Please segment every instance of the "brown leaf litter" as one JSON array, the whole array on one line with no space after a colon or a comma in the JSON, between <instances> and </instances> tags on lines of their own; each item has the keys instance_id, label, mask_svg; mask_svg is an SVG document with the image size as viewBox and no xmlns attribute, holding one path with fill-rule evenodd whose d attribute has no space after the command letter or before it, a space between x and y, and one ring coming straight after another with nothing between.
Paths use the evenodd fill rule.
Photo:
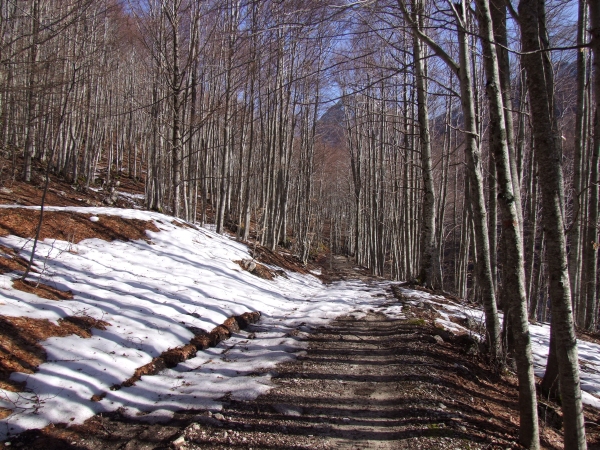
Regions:
<instances>
[{"instance_id":1,"label":"brown leaf litter","mask_svg":"<svg viewBox=\"0 0 600 450\"><path fill-rule=\"evenodd\" d=\"M264 246L256 245L249 245L249 251L252 257L257 261L262 263L280 267L287 270L303 274L308 274L309 270L303 265L300 259L290 253L283 251L273 251Z\"/></svg>"},{"instance_id":2,"label":"brown leaf litter","mask_svg":"<svg viewBox=\"0 0 600 450\"><path fill-rule=\"evenodd\" d=\"M73 295L72 291L63 291L54 287L38 282L29 281L27 280L17 279L12 282L13 288L26 292L34 294L42 298L53 300L69 300L73 299Z\"/></svg>"},{"instance_id":3,"label":"brown leaf litter","mask_svg":"<svg viewBox=\"0 0 600 450\"><path fill-rule=\"evenodd\" d=\"M128 387L132 386L144 376L149 375L154 375L167 368L173 368L178 364L187 360L195 356L197 351L204 350L210 347L214 347L220 342L229 338L231 334L245 328L249 325L257 322L260 318L260 312L247 312L240 315L230 317L226 321L209 332L196 328L191 329L195 335L192 339L189 344L171 349L167 350L147 364L136 369L134 375L120 384L112 386L110 390L117 390L123 387ZM92 397L92 401L100 401L106 394Z\"/></svg>"},{"instance_id":4,"label":"brown leaf litter","mask_svg":"<svg viewBox=\"0 0 600 450\"><path fill-rule=\"evenodd\" d=\"M62 337L74 335L89 339L92 335L92 328L105 330L109 323L86 316L72 316L61 319L54 323L46 319L37 319L21 317L0 316L0 388L14 392L19 392L23 390L24 386L9 379L11 372L20 372L30 374L35 372L38 366L46 360L46 353L40 342L52 337Z\"/></svg>"},{"instance_id":5,"label":"brown leaf litter","mask_svg":"<svg viewBox=\"0 0 600 450\"><path fill-rule=\"evenodd\" d=\"M95 222L90 221L91 214L86 214L67 211L45 211L39 238L42 240L47 239L56 239L74 243L78 243L85 239L97 238L107 241L120 240L124 241L135 240L147 240L146 230L157 232L160 231L153 222L137 219L127 219L119 216L107 215L99 215L99 220ZM10 234L25 238L35 238L40 213L39 209L7 208L2 210L0 217L0 236L5 236Z\"/></svg>"},{"instance_id":6,"label":"brown leaf litter","mask_svg":"<svg viewBox=\"0 0 600 450\"><path fill-rule=\"evenodd\" d=\"M24 272L28 264L28 261L17 253L14 249L0 244L0 274L5 274L11 272ZM36 268L32 266L32 272L37 272Z\"/></svg>"}]
</instances>

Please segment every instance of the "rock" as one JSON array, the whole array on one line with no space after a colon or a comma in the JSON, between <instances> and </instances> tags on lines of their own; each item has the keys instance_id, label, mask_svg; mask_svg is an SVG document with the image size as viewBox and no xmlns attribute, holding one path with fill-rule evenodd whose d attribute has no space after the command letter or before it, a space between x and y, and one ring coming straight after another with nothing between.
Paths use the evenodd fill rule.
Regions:
<instances>
[{"instance_id":1,"label":"rock","mask_svg":"<svg viewBox=\"0 0 600 450\"><path fill-rule=\"evenodd\" d=\"M450 331L438 327L440 325L436 323L435 325L436 327L434 330L434 333L440 336L445 342L452 341L454 338L455 334Z\"/></svg>"},{"instance_id":2,"label":"rock","mask_svg":"<svg viewBox=\"0 0 600 450\"><path fill-rule=\"evenodd\" d=\"M447 408L443 403L439 403L439 408L443 409L443 410Z\"/></svg>"},{"instance_id":3,"label":"rock","mask_svg":"<svg viewBox=\"0 0 600 450\"><path fill-rule=\"evenodd\" d=\"M222 413L217 413L213 415L213 418L219 421L224 421L225 419L225 418Z\"/></svg>"},{"instance_id":4,"label":"rock","mask_svg":"<svg viewBox=\"0 0 600 450\"><path fill-rule=\"evenodd\" d=\"M1 187L0 189L0 193L5 194L11 194L13 191L10 189L5 187ZM10 443L9 444L10 446Z\"/></svg>"},{"instance_id":5,"label":"rock","mask_svg":"<svg viewBox=\"0 0 600 450\"><path fill-rule=\"evenodd\" d=\"M200 429L200 425L197 423L191 423L186 429L186 431L195 432L196 432Z\"/></svg>"},{"instance_id":6,"label":"rock","mask_svg":"<svg viewBox=\"0 0 600 450\"><path fill-rule=\"evenodd\" d=\"M184 436L179 436L178 438L171 442L172 446L176 449L178 449L180 448L186 444L186 440Z\"/></svg>"},{"instance_id":7,"label":"rock","mask_svg":"<svg viewBox=\"0 0 600 450\"><path fill-rule=\"evenodd\" d=\"M223 423L213 417L201 415L196 417L195 420L200 423L212 427L223 427ZM198 432L200 429L200 424L196 423L189 426L188 429L191 432Z\"/></svg>"},{"instance_id":8,"label":"rock","mask_svg":"<svg viewBox=\"0 0 600 450\"><path fill-rule=\"evenodd\" d=\"M253 272L256 268L256 264L253 260L249 259L244 259L243 258L242 263L243 268L249 272Z\"/></svg>"},{"instance_id":9,"label":"rock","mask_svg":"<svg viewBox=\"0 0 600 450\"><path fill-rule=\"evenodd\" d=\"M286 416L299 417L303 414L303 410L301 407L282 404L276 404L271 407L275 410L275 411Z\"/></svg>"},{"instance_id":10,"label":"rock","mask_svg":"<svg viewBox=\"0 0 600 450\"><path fill-rule=\"evenodd\" d=\"M445 343L444 342L444 340L441 336L437 335L434 335L433 338L434 339L436 343L441 344Z\"/></svg>"}]
</instances>

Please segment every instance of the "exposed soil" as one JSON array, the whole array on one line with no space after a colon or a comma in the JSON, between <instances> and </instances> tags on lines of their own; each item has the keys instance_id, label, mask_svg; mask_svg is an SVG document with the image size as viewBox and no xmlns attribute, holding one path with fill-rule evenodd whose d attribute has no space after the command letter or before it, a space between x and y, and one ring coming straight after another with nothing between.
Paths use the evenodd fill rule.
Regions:
<instances>
[{"instance_id":1,"label":"exposed soil","mask_svg":"<svg viewBox=\"0 0 600 450\"><path fill-rule=\"evenodd\" d=\"M125 241L130 240L147 239L146 230L157 232L160 231L153 222L136 219L126 219L118 216L104 215L98 216L99 220L95 222L90 221L91 214L83 214L65 211L44 211L43 225L40 234L40 239L57 239L73 243L77 243L85 239L96 238L108 241L121 240ZM40 214L39 210L15 208L1 209L0 222L0 235L12 234L24 238L34 238Z\"/></svg>"},{"instance_id":2,"label":"exposed soil","mask_svg":"<svg viewBox=\"0 0 600 450\"><path fill-rule=\"evenodd\" d=\"M11 173L12 162L0 153L0 204L16 204L26 206L40 206L45 180L45 165L37 160L33 161L32 183L21 182L22 175L21 170L23 162L22 157L18 157L15 175ZM89 189L80 183L71 183L63 177L50 173L50 186L46 195L46 204L56 206L106 206L105 201L109 193L105 188L106 170L99 170L99 178L92 182ZM119 181L116 193L135 194L144 194L144 181L113 173L112 182ZM117 207L132 207L135 203L130 198L120 195L113 205Z\"/></svg>"},{"instance_id":3,"label":"exposed soil","mask_svg":"<svg viewBox=\"0 0 600 450\"><path fill-rule=\"evenodd\" d=\"M376 278L370 274L367 268L358 266L351 258L337 255L329 256L324 259L320 265L321 275L318 276L324 283L328 284L337 281L342 281L352 279L360 279L364 281L368 281Z\"/></svg>"},{"instance_id":4,"label":"exposed soil","mask_svg":"<svg viewBox=\"0 0 600 450\"><path fill-rule=\"evenodd\" d=\"M500 376L487 366L470 341L452 336L432 326L432 311L426 307L411 309L406 319L392 319L375 310L347 315L307 336L308 352L296 361L280 365L273 379L274 389L253 401L242 402L223 397L224 409L218 413L200 410L179 412L169 423L152 424L132 420L118 412L93 417L81 425L53 424L41 430L28 431L8 440L13 447L33 450L172 449L495 449L516 448L518 420L516 379L509 373ZM49 337L75 334L89 338L92 327L101 328L110 324L84 317L65 318L56 325L48 321L0 316L0 387L15 391L23 388L7 378L12 371L31 373L46 357L39 342ZM41 238L53 238L74 242L93 237L109 240L146 239L146 230L159 231L152 223L128 220L112 216L100 216L99 222L90 222L90 214L46 212ZM49 205L65 206L102 205L107 193L81 189L58 179L53 179L47 199ZM39 205L42 190L39 169L32 184L0 179L0 204ZM4 209L0 213L0 236L9 233L32 238L39 211ZM369 272L345 258L335 257L323 261L321 280L325 282L355 278L370 280ZM545 402L540 405L543 448L561 449L560 407ZM306 269L291 255L257 247L254 257L260 262L306 273ZM174 349L161 356L164 367L189 357L211 337L198 333L198 339L185 348ZM586 407L586 421L589 449L600 449L600 413ZM23 271L26 263L15 250L2 247L0 251L0 272ZM124 179L119 189L131 193L140 192L141 182ZM114 206L131 206L131 201L121 198ZM394 303L400 301L390 293L387 302ZM0 420L11 412L0 409ZM32 288L26 282L22 289ZM48 291L43 287L36 294Z\"/></svg>"},{"instance_id":5,"label":"exposed soil","mask_svg":"<svg viewBox=\"0 0 600 450\"><path fill-rule=\"evenodd\" d=\"M69 300L73 298L73 295L71 291L63 291L51 286L37 282L19 279L15 280L11 285L16 289L34 294L42 298L53 300Z\"/></svg>"},{"instance_id":6,"label":"exposed soil","mask_svg":"<svg viewBox=\"0 0 600 450\"><path fill-rule=\"evenodd\" d=\"M278 366L273 390L253 401L235 401L224 396L224 408L222 412L183 411L167 424L151 424L134 421L117 413L95 416L79 426L55 425L22 433L10 442L16 447L41 450L66 449L253 449L493 449L521 448L517 443L518 421L516 379L511 373L500 376L484 363L481 355L472 352L470 342L433 327L427 309L412 308L405 319L391 319L373 309L365 315L355 313L342 317L307 337L309 347L306 354L295 361ZM561 449L560 414L555 404L541 404L542 448ZM599 413L592 409L586 409L589 449L600 449ZM397 299L390 293L387 303L397 303Z\"/></svg>"},{"instance_id":7,"label":"exposed soil","mask_svg":"<svg viewBox=\"0 0 600 450\"><path fill-rule=\"evenodd\" d=\"M45 319L35 319L23 317L16 317L0 316L0 388L15 392L21 392L24 386L9 379L11 372L33 373L41 363L46 362L46 353L40 342L51 337L62 337L72 335L77 335L83 338L88 338L92 336L91 328L104 329L111 324L104 321L82 316L74 316L59 320L57 325ZM9 415L9 411L5 410L4 414Z\"/></svg>"},{"instance_id":8,"label":"exposed soil","mask_svg":"<svg viewBox=\"0 0 600 450\"><path fill-rule=\"evenodd\" d=\"M0 274L3 274L11 272L24 272L29 262L26 259L19 255L17 251L4 245L0 245ZM31 271L35 272L37 271L33 266Z\"/></svg>"},{"instance_id":9,"label":"exposed soil","mask_svg":"<svg viewBox=\"0 0 600 450\"><path fill-rule=\"evenodd\" d=\"M290 253L283 251L274 251L262 246L254 244L250 244L249 251L252 256L258 261L263 263L277 266L287 270L304 274L308 274L309 272L308 268L304 267L300 259Z\"/></svg>"},{"instance_id":10,"label":"exposed soil","mask_svg":"<svg viewBox=\"0 0 600 450\"><path fill-rule=\"evenodd\" d=\"M576 335L578 339L582 339L588 341L598 344L600 344L600 332L588 332L580 330L576 330Z\"/></svg>"},{"instance_id":11,"label":"exposed soil","mask_svg":"<svg viewBox=\"0 0 600 450\"><path fill-rule=\"evenodd\" d=\"M371 311L364 317L353 314L339 318L329 326L320 329L308 338L310 346L306 356L294 362L278 366L275 389L251 402L228 401L221 416L202 416L184 430L182 434L186 444L177 447L190 449L263 448L324 449L493 449L520 448L516 442L518 421L515 378L511 375L499 376L482 363L479 355L468 356L468 342L434 328L415 311L417 316L402 320L391 319L376 311ZM561 448L559 431L543 423L542 438L543 448ZM556 405L546 405L553 413Z\"/></svg>"}]
</instances>

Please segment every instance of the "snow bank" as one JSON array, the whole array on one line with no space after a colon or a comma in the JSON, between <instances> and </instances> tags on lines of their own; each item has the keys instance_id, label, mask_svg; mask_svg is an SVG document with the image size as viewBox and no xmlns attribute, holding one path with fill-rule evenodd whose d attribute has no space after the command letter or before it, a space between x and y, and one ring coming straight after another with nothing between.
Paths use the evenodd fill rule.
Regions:
<instances>
[{"instance_id":1,"label":"snow bank","mask_svg":"<svg viewBox=\"0 0 600 450\"><path fill-rule=\"evenodd\" d=\"M403 288L398 288L409 304L416 305L420 302L428 302L443 318L435 320L437 324L454 333L472 332L466 328L451 321L450 318L461 319L470 319L475 324L480 324L483 328L484 320L484 311L455 303L447 299L420 291ZM578 340L578 351L580 363L580 374L583 402L600 410L600 345L588 341ZM534 373L540 377L544 376L549 346L550 324L536 324L530 326L531 343L534 360Z\"/></svg>"},{"instance_id":2,"label":"snow bank","mask_svg":"<svg viewBox=\"0 0 600 450\"><path fill-rule=\"evenodd\" d=\"M370 305L377 291L359 282L347 282L324 287L316 277L287 272L289 279L263 280L242 270L234 261L250 257L245 246L205 228L195 229L173 225L173 218L152 212L111 208L48 207L47 210L80 212L97 216L102 223L102 215L117 215L130 219L153 220L161 232L146 232L151 241L113 242L91 239L75 244L47 239L38 245L37 258L45 263L42 282L74 293L74 299L67 301L48 300L11 288L11 274L0 275L0 315L48 319L55 322L64 317L85 315L111 323L106 330L94 329L92 338L85 339L75 336L48 339L42 343L48 358L35 374L13 373L12 380L26 382L26 393L16 393L0 390L0 407L14 410L13 414L0 422L0 439L27 429L42 427L52 422L81 423L95 414L123 408L125 414L151 420L167 419L177 410L205 408L215 410L221 409L220 398L228 393L232 398L253 399L270 388L270 369L303 348L302 336L290 336L290 330L306 331L349 311ZM133 386L112 391L110 387L121 383L133 375L134 371L168 349L188 344L193 335L189 328L194 327L210 331L230 316L258 310L264 315L252 330L238 332L229 340L155 376L145 376ZM0 237L0 243L22 250L20 254L28 258L32 242L14 236ZM102 401L93 402L90 397L103 395Z\"/></svg>"}]
</instances>

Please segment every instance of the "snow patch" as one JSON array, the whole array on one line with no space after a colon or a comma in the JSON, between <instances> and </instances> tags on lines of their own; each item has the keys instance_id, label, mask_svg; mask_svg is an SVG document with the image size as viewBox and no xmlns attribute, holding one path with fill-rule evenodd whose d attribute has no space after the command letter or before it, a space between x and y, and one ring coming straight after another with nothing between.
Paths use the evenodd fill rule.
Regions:
<instances>
[{"instance_id":1,"label":"snow patch","mask_svg":"<svg viewBox=\"0 0 600 450\"><path fill-rule=\"evenodd\" d=\"M421 302L428 303L443 317L436 319L435 323L447 330L456 334L467 332L478 339L484 338L465 327L463 327L450 319L469 320L483 330L485 317L483 310L459 304L439 296L416 290L405 288L397 288L405 299L407 304L416 305ZM577 344L580 363L580 375L583 403L600 409L600 345L589 341L578 340ZM536 376L543 377L545 372L550 338L550 323L537 323L529 326L534 364L534 371ZM499 318L502 320L502 313Z\"/></svg>"},{"instance_id":2,"label":"snow patch","mask_svg":"<svg viewBox=\"0 0 600 450\"><path fill-rule=\"evenodd\" d=\"M246 246L206 228L177 227L170 216L141 210L94 207L46 207L50 211L69 211L94 215L117 215L125 218L155 221L161 232L146 232L151 241L107 242L95 238L77 243L77 252L69 252L69 242L49 240L38 243L38 257L47 257L42 282L60 289L73 291L74 299L67 301L47 300L12 288L10 274L0 275L0 314L56 321L67 316L83 315L109 322L106 330L93 329L93 336L88 339L72 336L48 339L42 343L48 357L35 374L14 373L11 379L26 382L26 391L19 393L0 390L0 407L13 410L13 414L0 422L0 439L28 429L44 427L50 423L81 423L95 414L123 408L124 413L150 421L166 420L177 410L204 408L217 411L223 406L219 400L227 393L236 399L252 399L272 388L270 371L279 363L291 359L304 348L303 333L353 310L366 310L380 300L372 297L373 292L384 293L384 285L378 290L359 281L339 282L325 287L315 276L287 272L288 279L281 277L267 281L243 271L234 261L250 257ZM193 335L191 327L210 331L230 316L258 310L262 313L260 322L173 368L152 376L143 376L134 386L110 390L132 376L135 370L166 350L188 344ZM29 259L31 241L7 235L0 242L13 248L22 248L21 255Z\"/></svg>"}]
</instances>

